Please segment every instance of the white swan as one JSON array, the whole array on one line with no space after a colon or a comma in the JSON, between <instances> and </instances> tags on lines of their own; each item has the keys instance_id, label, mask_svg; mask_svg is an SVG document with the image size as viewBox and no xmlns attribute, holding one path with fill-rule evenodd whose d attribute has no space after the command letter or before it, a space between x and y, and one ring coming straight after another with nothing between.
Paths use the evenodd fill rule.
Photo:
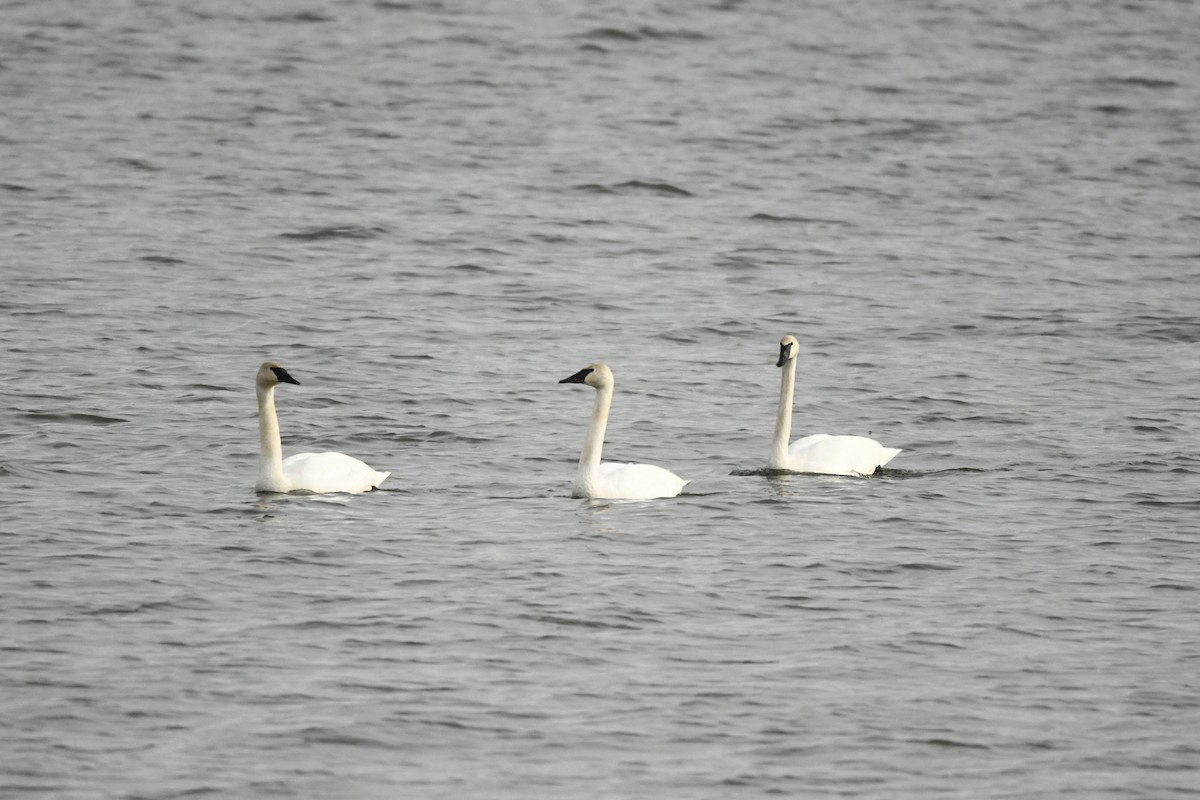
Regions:
<instances>
[{"instance_id":1,"label":"white swan","mask_svg":"<svg viewBox=\"0 0 1200 800\"><path fill-rule=\"evenodd\" d=\"M614 379L611 371L605 364L592 364L558 383L582 383L596 388L596 401L572 490L572 496L605 499L651 499L677 496L688 482L669 471L657 466L646 464L601 462L601 454L614 388Z\"/></svg>"},{"instance_id":2,"label":"white swan","mask_svg":"<svg viewBox=\"0 0 1200 800\"><path fill-rule=\"evenodd\" d=\"M839 475L870 475L878 468L890 462L902 450L885 447L873 439L860 436L817 434L798 439L789 447L795 378L799 345L795 337L788 335L781 340L777 367L783 367L777 421L767 468L797 472Z\"/></svg>"},{"instance_id":3,"label":"white swan","mask_svg":"<svg viewBox=\"0 0 1200 800\"><path fill-rule=\"evenodd\" d=\"M279 363L265 361L258 370L256 381L261 449L259 473L256 490L262 492L279 492L305 491L316 493L332 493L337 492L360 493L376 488L391 472L378 472L360 460L340 453L332 452L295 454L283 460L280 434L274 401L274 387L280 383L300 384Z\"/></svg>"}]
</instances>

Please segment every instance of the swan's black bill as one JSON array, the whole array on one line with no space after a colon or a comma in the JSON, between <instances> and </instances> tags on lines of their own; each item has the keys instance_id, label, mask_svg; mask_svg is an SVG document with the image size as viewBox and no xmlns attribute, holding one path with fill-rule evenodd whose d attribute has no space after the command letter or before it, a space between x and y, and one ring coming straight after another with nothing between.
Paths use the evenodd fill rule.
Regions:
<instances>
[{"instance_id":1,"label":"swan's black bill","mask_svg":"<svg viewBox=\"0 0 1200 800\"><path fill-rule=\"evenodd\" d=\"M789 343L780 346L780 354L776 366L781 368L789 359L792 345Z\"/></svg>"},{"instance_id":2,"label":"swan's black bill","mask_svg":"<svg viewBox=\"0 0 1200 800\"><path fill-rule=\"evenodd\" d=\"M594 371L592 368L585 368L569 377L559 381L560 384L567 383L585 383L586 377Z\"/></svg>"},{"instance_id":3,"label":"swan's black bill","mask_svg":"<svg viewBox=\"0 0 1200 800\"><path fill-rule=\"evenodd\" d=\"M296 385L300 385L299 381L295 379L282 367L272 367L271 369L280 383L288 383Z\"/></svg>"}]
</instances>

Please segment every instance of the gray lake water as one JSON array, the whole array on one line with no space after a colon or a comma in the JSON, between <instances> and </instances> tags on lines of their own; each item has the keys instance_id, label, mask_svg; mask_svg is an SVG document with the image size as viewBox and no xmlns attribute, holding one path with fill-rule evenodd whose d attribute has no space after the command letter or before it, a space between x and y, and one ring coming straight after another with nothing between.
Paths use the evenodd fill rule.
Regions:
<instances>
[{"instance_id":1,"label":"gray lake water","mask_svg":"<svg viewBox=\"0 0 1200 800\"><path fill-rule=\"evenodd\" d=\"M703 3L412 1L106 3L19 0L0 7L0 369L0 796L18 798L596 798L600 797L1165 798L1200 795L1200 28L1200 5L1166 0L997 3L725 0ZM392 474L382 490L359 496L257 496L254 372L277 358L302 382L277 392L285 451L340 449ZM802 341L794 433L866 433L905 452L869 479L763 475L778 393L777 340L789 332ZM593 391L556 382L595 360L610 364L618 382L605 456L660 464L693 481L679 499L596 504L568 496Z\"/></svg>"}]
</instances>

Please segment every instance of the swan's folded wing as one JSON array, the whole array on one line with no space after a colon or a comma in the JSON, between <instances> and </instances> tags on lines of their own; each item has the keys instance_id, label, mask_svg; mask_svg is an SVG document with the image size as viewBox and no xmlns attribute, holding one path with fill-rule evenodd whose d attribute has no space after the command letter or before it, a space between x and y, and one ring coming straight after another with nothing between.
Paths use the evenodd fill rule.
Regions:
<instances>
[{"instance_id":1,"label":"swan's folded wing","mask_svg":"<svg viewBox=\"0 0 1200 800\"><path fill-rule=\"evenodd\" d=\"M359 459L337 452L295 454L284 460L283 465L284 471L294 489L319 493L341 492L356 493L368 491L378 486L390 473L377 471Z\"/></svg>"},{"instance_id":2,"label":"swan's folded wing","mask_svg":"<svg viewBox=\"0 0 1200 800\"><path fill-rule=\"evenodd\" d=\"M817 443L835 438L829 434L815 434L798 439L789 446L789 452L794 457L798 454L804 452L810 448L814 447Z\"/></svg>"},{"instance_id":3,"label":"swan's folded wing","mask_svg":"<svg viewBox=\"0 0 1200 800\"><path fill-rule=\"evenodd\" d=\"M688 482L666 469L648 464L605 462L600 464L598 492L597 496L607 499L648 499L677 496Z\"/></svg>"},{"instance_id":4,"label":"swan's folded wing","mask_svg":"<svg viewBox=\"0 0 1200 800\"><path fill-rule=\"evenodd\" d=\"M877 441L863 436L816 434L796 441L790 446L791 469L798 472L839 475L869 475L875 472L876 468L887 463L899 453L898 449L884 447Z\"/></svg>"}]
</instances>

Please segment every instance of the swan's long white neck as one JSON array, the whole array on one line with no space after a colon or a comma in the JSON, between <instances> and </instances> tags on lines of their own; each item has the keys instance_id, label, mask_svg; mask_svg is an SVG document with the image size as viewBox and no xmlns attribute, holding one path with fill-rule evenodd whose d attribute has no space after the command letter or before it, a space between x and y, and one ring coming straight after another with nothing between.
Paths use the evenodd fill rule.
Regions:
<instances>
[{"instance_id":1,"label":"swan's long white neck","mask_svg":"<svg viewBox=\"0 0 1200 800\"><path fill-rule=\"evenodd\" d=\"M597 388L594 407L578 468L575 484L576 493L590 494L598 483L603 444L614 390L613 382L609 381L607 385Z\"/></svg>"},{"instance_id":2,"label":"swan's long white neck","mask_svg":"<svg viewBox=\"0 0 1200 800\"><path fill-rule=\"evenodd\" d=\"M256 386L260 437L260 459L258 484L260 488L268 488L278 491L283 490L284 478L281 439L274 400L274 387Z\"/></svg>"},{"instance_id":3,"label":"swan's long white neck","mask_svg":"<svg viewBox=\"0 0 1200 800\"><path fill-rule=\"evenodd\" d=\"M797 359L793 358L787 360L781 369L781 389L774 435L767 467L773 469L787 469L789 461L788 452L792 418L795 379Z\"/></svg>"}]
</instances>

